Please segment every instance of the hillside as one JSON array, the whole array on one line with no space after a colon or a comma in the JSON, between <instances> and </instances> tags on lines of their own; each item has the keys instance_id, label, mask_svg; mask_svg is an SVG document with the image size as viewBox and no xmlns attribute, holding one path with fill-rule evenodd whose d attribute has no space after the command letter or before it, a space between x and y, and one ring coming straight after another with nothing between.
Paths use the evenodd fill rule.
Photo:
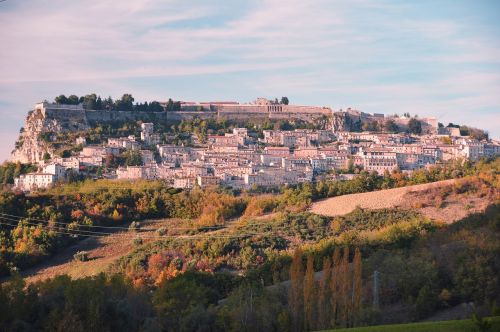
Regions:
<instances>
[{"instance_id":1,"label":"hillside","mask_svg":"<svg viewBox=\"0 0 500 332\"><path fill-rule=\"evenodd\" d=\"M470 178L454 179L397 188L333 197L315 202L309 210L313 213L332 217L344 215L351 212L356 208L369 209L397 208L418 210L426 217L443 222L450 223L464 218L473 213L483 212L488 206L499 199L500 191L494 187L486 187Z\"/></svg>"},{"instance_id":2,"label":"hillside","mask_svg":"<svg viewBox=\"0 0 500 332\"><path fill-rule=\"evenodd\" d=\"M500 300L500 262L498 184L498 159L454 168L417 172L407 178L397 172L386 177L363 173L355 179L341 182L309 183L294 187L284 187L280 193L235 192L220 188L186 191L171 189L158 181L120 182L105 180L77 182L32 195L6 193L0 194L4 245L2 255L3 273L13 276L0 286L0 307L6 318L0 317L0 326L15 327L20 322L36 329L54 330L68 323L57 314L61 310L76 313L69 316L90 330L97 323L107 330L230 330L288 331L307 322L309 331L336 327L405 323L430 319L470 318L471 311L458 310L464 305L485 316L495 311L493 303ZM458 173L462 178L426 186L418 191L405 189L400 205L380 209L356 208L347 214L330 217L312 213L306 209L312 202L327 196L343 197L342 193L364 192L381 188L449 177ZM466 216L455 214L453 223L443 223L441 218L431 217L426 209L456 209L459 203L468 205ZM73 261L74 253L86 249L89 260ZM17 276L16 270L30 276L23 281ZM128 231L131 220L139 227ZM277 287L271 285L289 285L289 290Z\"/></svg>"},{"instance_id":3,"label":"hillside","mask_svg":"<svg viewBox=\"0 0 500 332\"><path fill-rule=\"evenodd\" d=\"M422 191L426 190L430 188L441 187L452 183L456 180L450 179L452 180L447 180L429 183L375 191L370 192L345 195L325 199L314 203L310 210L313 213L328 216L337 216L346 214L352 211L357 207L365 209L374 209L391 208L400 206L404 203L405 197L408 193Z\"/></svg>"}]
</instances>

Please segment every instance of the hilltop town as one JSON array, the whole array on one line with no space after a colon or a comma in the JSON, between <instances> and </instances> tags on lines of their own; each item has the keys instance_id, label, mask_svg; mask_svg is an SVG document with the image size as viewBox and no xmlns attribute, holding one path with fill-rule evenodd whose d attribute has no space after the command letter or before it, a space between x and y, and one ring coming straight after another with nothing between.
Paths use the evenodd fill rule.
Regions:
<instances>
[{"instance_id":1,"label":"hilltop town","mask_svg":"<svg viewBox=\"0 0 500 332\"><path fill-rule=\"evenodd\" d=\"M29 112L12 156L12 161L37 165L37 171L21 175L15 179L14 187L26 191L48 188L61 181L86 178L126 179L161 179L174 188L210 187L219 185L242 189L258 187L275 187L325 179L350 179L362 170L381 174L398 170L407 172L459 158L474 160L500 154L500 145L481 130L452 124L445 126L433 118L404 115L371 114L351 109L335 111L328 107L290 105L287 96L278 101L259 98L252 103L224 102L156 102L132 105L133 99L129 94L114 102L102 100L94 95L88 95L79 99L59 96L55 103L43 102L38 104Z\"/></svg>"}]
</instances>

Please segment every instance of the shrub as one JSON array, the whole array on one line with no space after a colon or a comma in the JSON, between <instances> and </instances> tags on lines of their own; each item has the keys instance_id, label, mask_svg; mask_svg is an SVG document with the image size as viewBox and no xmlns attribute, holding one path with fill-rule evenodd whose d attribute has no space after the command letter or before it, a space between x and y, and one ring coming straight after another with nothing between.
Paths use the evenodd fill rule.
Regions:
<instances>
[{"instance_id":1,"label":"shrub","mask_svg":"<svg viewBox=\"0 0 500 332\"><path fill-rule=\"evenodd\" d=\"M138 237L134 238L133 242L134 246L139 246L143 244L143 239L141 237Z\"/></svg>"},{"instance_id":2,"label":"shrub","mask_svg":"<svg viewBox=\"0 0 500 332\"><path fill-rule=\"evenodd\" d=\"M156 230L156 233L158 236L162 236L166 235L166 229L165 227L161 227Z\"/></svg>"},{"instance_id":3,"label":"shrub","mask_svg":"<svg viewBox=\"0 0 500 332\"><path fill-rule=\"evenodd\" d=\"M139 229L140 227L140 223L137 221L133 221L129 226L129 231L135 231Z\"/></svg>"},{"instance_id":4,"label":"shrub","mask_svg":"<svg viewBox=\"0 0 500 332\"><path fill-rule=\"evenodd\" d=\"M78 252L74 254L73 258L77 261L83 262L88 261L88 252L84 251L78 251Z\"/></svg>"}]
</instances>

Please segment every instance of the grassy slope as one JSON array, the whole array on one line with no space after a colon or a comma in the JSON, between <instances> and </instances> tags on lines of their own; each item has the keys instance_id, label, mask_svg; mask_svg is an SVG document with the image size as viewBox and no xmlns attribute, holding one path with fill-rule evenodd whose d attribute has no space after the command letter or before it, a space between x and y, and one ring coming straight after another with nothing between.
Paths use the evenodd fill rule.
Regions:
<instances>
[{"instance_id":1,"label":"grassy slope","mask_svg":"<svg viewBox=\"0 0 500 332\"><path fill-rule=\"evenodd\" d=\"M331 330L337 332L343 331L354 332L363 332L367 331L374 332L432 332L467 332L480 331L474 323L470 320L453 320L449 321L427 322L418 323L404 324L385 325L365 327ZM500 316L488 318L492 323L492 327L487 331L500 331Z\"/></svg>"}]
</instances>

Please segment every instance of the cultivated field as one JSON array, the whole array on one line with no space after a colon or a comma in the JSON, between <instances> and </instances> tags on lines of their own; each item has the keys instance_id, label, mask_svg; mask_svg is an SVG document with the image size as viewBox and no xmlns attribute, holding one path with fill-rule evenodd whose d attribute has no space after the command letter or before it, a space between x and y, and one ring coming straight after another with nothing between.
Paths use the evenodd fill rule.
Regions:
<instances>
[{"instance_id":1,"label":"cultivated field","mask_svg":"<svg viewBox=\"0 0 500 332\"><path fill-rule=\"evenodd\" d=\"M322 215L329 216L337 216L346 214L351 212L358 206L367 209L375 209L390 208L405 205L405 197L408 193L421 191L436 187L446 186L453 183L455 179L441 181L392 189L346 195L334 197L319 201L313 204L311 208L311 212Z\"/></svg>"}]
</instances>

